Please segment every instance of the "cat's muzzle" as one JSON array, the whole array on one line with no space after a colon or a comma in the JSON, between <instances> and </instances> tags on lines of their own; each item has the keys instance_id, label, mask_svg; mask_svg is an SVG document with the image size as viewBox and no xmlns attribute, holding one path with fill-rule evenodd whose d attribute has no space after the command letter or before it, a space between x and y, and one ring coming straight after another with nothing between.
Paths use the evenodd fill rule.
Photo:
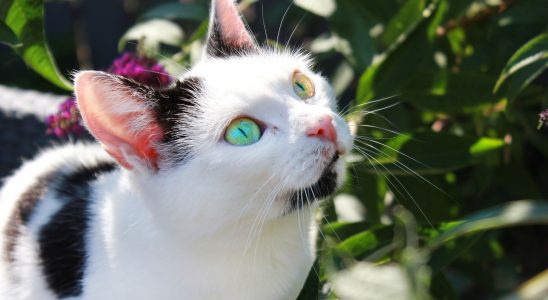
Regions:
<instances>
[{"instance_id":1,"label":"cat's muzzle","mask_svg":"<svg viewBox=\"0 0 548 300\"><path fill-rule=\"evenodd\" d=\"M337 174L334 167L340 157L339 152L336 152L324 170L318 181L310 186L302 188L293 192L289 199L289 207L287 213L303 208L303 207L312 203L317 200L323 199L334 193L337 187Z\"/></svg>"}]
</instances>

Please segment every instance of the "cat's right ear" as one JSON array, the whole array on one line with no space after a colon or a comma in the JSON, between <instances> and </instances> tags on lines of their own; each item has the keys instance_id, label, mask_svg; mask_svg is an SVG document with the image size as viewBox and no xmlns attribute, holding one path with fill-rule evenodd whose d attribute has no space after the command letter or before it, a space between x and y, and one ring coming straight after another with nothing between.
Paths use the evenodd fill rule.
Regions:
<instances>
[{"instance_id":1,"label":"cat's right ear","mask_svg":"<svg viewBox=\"0 0 548 300\"><path fill-rule=\"evenodd\" d=\"M225 57L254 51L258 47L252 35L247 29L239 14L238 10L233 0L212 0L210 16L208 37L207 39L206 54L211 57Z\"/></svg>"},{"instance_id":2,"label":"cat's right ear","mask_svg":"<svg viewBox=\"0 0 548 300\"><path fill-rule=\"evenodd\" d=\"M128 169L132 169L138 164L155 171L157 167L158 154L156 148L163 138L163 132L160 125L156 122L149 97L151 88L146 87L126 78L98 71L83 71L75 75L75 93L79 110L86 126L91 133L105 148L108 153L122 166Z\"/></svg>"}]
</instances>

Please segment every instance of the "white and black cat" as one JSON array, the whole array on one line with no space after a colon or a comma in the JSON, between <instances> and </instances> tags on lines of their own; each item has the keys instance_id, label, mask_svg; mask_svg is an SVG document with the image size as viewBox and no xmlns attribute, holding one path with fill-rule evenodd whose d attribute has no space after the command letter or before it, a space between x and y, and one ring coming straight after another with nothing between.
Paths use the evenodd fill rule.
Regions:
<instances>
[{"instance_id":1,"label":"white and black cat","mask_svg":"<svg viewBox=\"0 0 548 300\"><path fill-rule=\"evenodd\" d=\"M332 194L342 182L344 174L343 156L351 149L352 141L348 126L337 113L334 95L326 80L311 70L309 58L304 54L260 47L248 32L231 0L215 0L212 5L211 22L204 58L167 89L154 89L117 76L95 71L82 71L75 76L75 92L79 108L87 127L101 145L77 144L50 149L28 162L8 180L0 194L0 299L94 299L294 299L302 287L314 259L313 214L317 200Z\"/></svg>"}]
</instances>

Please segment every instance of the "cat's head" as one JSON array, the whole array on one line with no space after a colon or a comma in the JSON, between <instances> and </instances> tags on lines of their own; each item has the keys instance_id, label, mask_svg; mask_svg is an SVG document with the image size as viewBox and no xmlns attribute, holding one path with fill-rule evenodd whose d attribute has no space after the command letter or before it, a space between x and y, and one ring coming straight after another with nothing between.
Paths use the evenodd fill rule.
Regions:
<instances>
[{"instance_id":1,"label":"cat's head","mask_svg":"<svg viewBox=\"0 0 548 300\"><path fill-rule=\"evenodd\" d=\"M304 205L309 201L329 196L342 183L344 172L343 156L350 151L352 140L347 123L337 114L335 96L327 81L312 70L309 57L301 53L260 47L243 23L232 0L215 0L212 5L211 23L203 59L177 80L171 87L159 90L140 85L130 80L102 72L86 71L78 73L75 80L77 101L87 128L121 166L154 182L173 201L186 201L176 199L193 197L210 201L223 213L244 210L254 216L268 204L271 217L280 216ZM184 209L191 212L196 203L185 203Z\"/></svg>"}]
</instances>

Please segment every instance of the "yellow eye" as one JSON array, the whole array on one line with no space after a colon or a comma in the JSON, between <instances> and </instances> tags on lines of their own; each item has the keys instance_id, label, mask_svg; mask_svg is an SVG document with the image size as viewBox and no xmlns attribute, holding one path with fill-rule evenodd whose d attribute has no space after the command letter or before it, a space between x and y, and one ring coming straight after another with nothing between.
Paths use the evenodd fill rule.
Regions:
<instances>
[{"instance_id":1,"label":"yellow eye","mask_svg":"<svg viewBox=\"0 0 548 300\"><path fill-rule=\"evenodd\" d=\"M314 96L315 94L315 88L313 82L305 75L299 71L295 71L293 74L292 81L293 88L295 92L301 99L305 100L310 98Z\"/></svg>"}]
</instances>

